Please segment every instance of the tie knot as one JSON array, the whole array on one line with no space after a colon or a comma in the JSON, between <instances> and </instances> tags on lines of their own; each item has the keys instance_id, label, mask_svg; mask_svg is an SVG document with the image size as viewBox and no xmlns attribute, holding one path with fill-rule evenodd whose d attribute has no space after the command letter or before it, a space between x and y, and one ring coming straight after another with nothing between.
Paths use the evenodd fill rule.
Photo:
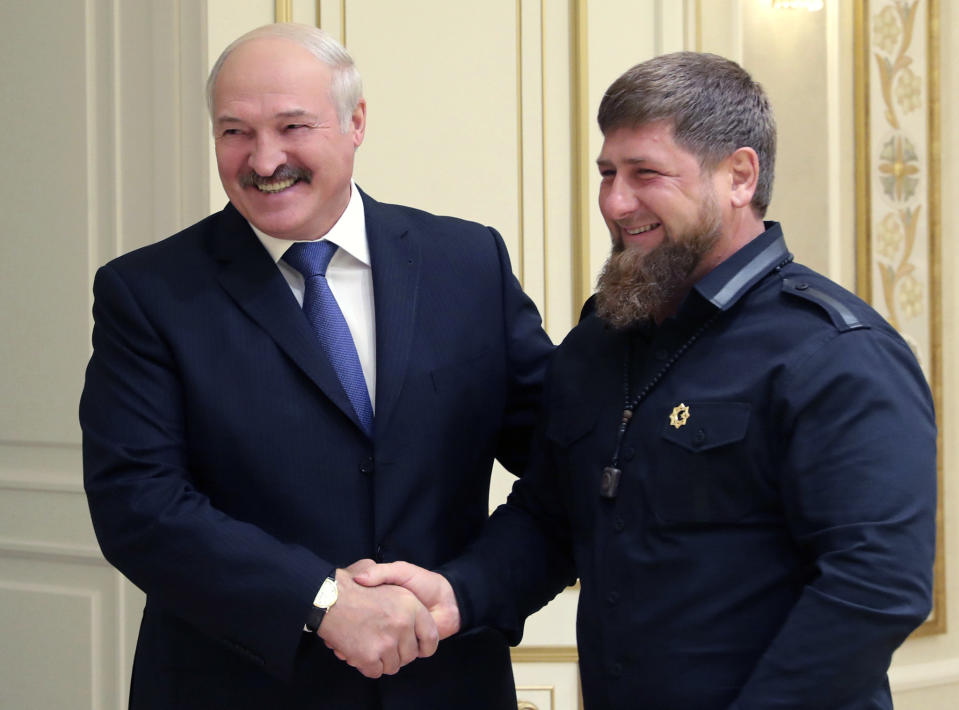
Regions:
<instances>
[{"instance_id":1,"label":"tie knot","mask_svg":"<svg viewBox=\"0 0 959 710\"><path fill-rule=\"evenodd\" d=\"M307 242L297 242L291 245L284 254L283 259L293 268L302 274L306 279L317 275L324 276L328 265L337 249L337 245L324 239Z\"/></svg>"}]
</instances>

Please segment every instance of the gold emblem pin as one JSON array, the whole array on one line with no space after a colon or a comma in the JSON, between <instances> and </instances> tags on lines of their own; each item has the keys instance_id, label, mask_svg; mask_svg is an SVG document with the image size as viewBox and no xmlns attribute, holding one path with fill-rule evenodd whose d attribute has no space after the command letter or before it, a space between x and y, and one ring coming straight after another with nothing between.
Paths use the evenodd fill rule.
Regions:
<instances>
[{"instance_id":1,"label":"gold emblem pin","mask_svg":"<svg viewBox=\"0 0 959 710\"><path fill-rule=\"evenodd\" d=\"M674 407L670 415L669 420L670 425L677 429L678 429L686 424L690 416L690 409L683 402Z\"/></svg>"}]
</instances>

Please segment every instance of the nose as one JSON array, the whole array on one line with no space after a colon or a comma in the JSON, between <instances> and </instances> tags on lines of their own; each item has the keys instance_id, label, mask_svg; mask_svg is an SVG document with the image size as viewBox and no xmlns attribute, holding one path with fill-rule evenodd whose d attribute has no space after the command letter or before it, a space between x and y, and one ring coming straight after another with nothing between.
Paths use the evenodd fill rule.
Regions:
<instances>
[{"instance_id":1,"label":"nose","mask_svg":"<svg viewBox=\"0 0 959 710\"><path fill-rule=\"evenodd\" d=\"M616 220L622 219L634 212L639 207L639 202L634 192L623 180L616 176L612 181L603 187L600 192L600 210L607 219Z\"/></svg>"},{"instance_id":2,"label":"nose","mask_svg":"<svg viewBox=\"0 0 959 710\"><path fill-rule=\"evenodd\" d=\"M286 162L286 155L279 140L272 136L259 133L256 138L254 146L249 158L249 167L262 177L270 177L278 167Z\"/></svg>"}]
</instances>

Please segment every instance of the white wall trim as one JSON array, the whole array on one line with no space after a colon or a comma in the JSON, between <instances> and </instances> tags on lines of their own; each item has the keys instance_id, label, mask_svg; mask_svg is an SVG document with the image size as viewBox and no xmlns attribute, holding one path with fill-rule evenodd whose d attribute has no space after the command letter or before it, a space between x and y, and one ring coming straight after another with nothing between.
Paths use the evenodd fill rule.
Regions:
<instances>
[{"instance_id":1,"label":"white wall trim","mask_svg":"<svg viewBox=\"0 0 959 710\"><path fill-rule=\"evenodd\" d=\"M28 541L0 537L0 558L10 556L51 559L74 563L93 564L100 566L109 566L97 546L83 545L57 544Z\"/></svg>"},{"instance_id":2,"label":"white wall trim","mask_svg":"<svg viewBox=\"0 0 959 710\"><path fill-rule=\"evenodd\" d=\"M76 480L49 478L45 479L33 479L10 475L0 472L0 490L8 490L42 492L72 493L81 495L85 493L82 483Z\"/></svg>"},{"instance_id":3,"label":"white wall trim","mask_svg":"<svg viewBox=\"0 0 959 710\"><path fill-rule=\"evenodd\" d=\"M889 671L890 684L893 692L904 692L918 689L959 684L959 658L952 658L947 660L893 667Z\"/></svg>"}]
</instances>

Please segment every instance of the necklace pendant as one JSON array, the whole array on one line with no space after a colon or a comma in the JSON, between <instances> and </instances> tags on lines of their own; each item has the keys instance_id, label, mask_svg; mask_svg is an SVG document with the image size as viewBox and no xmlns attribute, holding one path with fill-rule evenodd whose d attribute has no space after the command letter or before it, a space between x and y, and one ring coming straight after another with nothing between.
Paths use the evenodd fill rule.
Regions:
<instances>
[{"instance_id":1,"label":"necklace pendant","mask_svg":"<svg viewBox=\"0 0 959 710\"><path fill-rule=\"evenodd\" d=\"M622 472L619 468L612 466L608 466L603 469L601 479L600 492L601 498L612 499L617 498L619 484Z\"/></svg>"}]
</instances>

